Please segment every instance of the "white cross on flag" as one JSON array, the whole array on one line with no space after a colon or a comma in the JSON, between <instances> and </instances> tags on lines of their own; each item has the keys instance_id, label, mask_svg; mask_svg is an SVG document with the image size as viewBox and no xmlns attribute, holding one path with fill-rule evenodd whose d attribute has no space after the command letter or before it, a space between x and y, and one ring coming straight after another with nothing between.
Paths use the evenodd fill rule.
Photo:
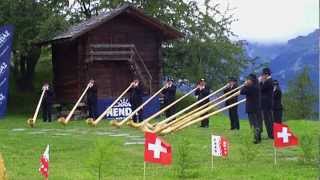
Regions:
<instances>
[{"instance_id":1,"label":"white cross on flag","mask_svg":"<svg viewBox=\"0 0 320 180\"><path fill-rule=\"evenodd\" d=\"M171 146L159 137L156 136L156 134L147 132L145 134L145 145L144 158L145 162L157 163L165 165L167 165L171 164L172 159Z\"/></svg>"},{"instance_id":2,"label":"white cross on flag","mask_svg":"<svg viewBox=\"0 0 320 180\"><path fill-rule=\"evenodd\" d=\"M288 127L288 126L284 124L274 123L273 126L274 142L274 146L277 148L281 148L290 146L294 146L298 144L298 138L295 136L294 135Z\"/></svg>"},{"instance_id":3,"label":"white cross on flag","mask_svg":"<svg viewBox=\"0 0 320 180\"><path fill-rule=\"evenodd\" d=\"M40 159L40 166L39 171L47 180L49 173L49 145L47 145L45 152L43 154Z\"/></svg>"},{"instance_id":4,"label":"white cross on flag","mask_svg":"<svg viewBox=\"0 0 320 180\"><path fill-rule=\"evenodd\" d=\"M212 135L212 154L213 156L217 156L221 157L219 156L226 157L228 154L228 146L229 146L228 142L224 137L220 136Z\"/></svg>"}]
</instances>

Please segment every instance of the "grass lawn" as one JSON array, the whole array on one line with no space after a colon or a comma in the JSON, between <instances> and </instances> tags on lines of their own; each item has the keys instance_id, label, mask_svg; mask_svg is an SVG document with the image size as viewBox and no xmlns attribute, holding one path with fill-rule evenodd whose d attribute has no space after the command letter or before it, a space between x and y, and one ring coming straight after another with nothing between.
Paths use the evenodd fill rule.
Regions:
<instances>
[{"instance_id":1,"label":"grass lawn","mask_svg":"<svg viewBox=\"0 0 320 180\"><path fill-rule=\"evenodd\" d=\"M143 179L143 152L144 148L143 144L126 145L126 142L143 142L143 133L128 127L117 129L110 126L108 122L103 122L96 128L88 127L84 121L71 122L65 128L56 122L50 123L42 123L39 119L36 128L32 129L25 124L28 117L11 115L0 121L0 151L4 157L9 179L16 180L31 180L42 179L38 171L40 154L44 151L46 144L50 144L50 179L55 180L85 180L98 179L97 168L91 165L93 159L96 155L96 143L105 144L104 152L106 156L102 166L102 179L121 179L126 180ZM201 129L196 126L190 127L175 134L168 135L164 137L172 146L173 152L173 165L168 167L152 164L147 164L147 180L179 179L179 172L184 168L184 175L181 179L254 179L301 179L316 180L319 176L319 135L320 123L313 121L288 121L287 123L294 133L300 137L307 134L312 138L312 161L303 162L303 153L301 147L286 149L278 151L278 165L273 165L273 148L271 140L267 140L265 129L262 144L252 145L248 121L241 121L241 128L239 132L229 131L229 120L223 116L218 116L211 119L210 129ZM230 142L230 153L228 159L214 158L214 169L211 169L211 140L211 133L227 137ZM116 133L121 136L112 136Z\"/></svg>"}]
</instances>

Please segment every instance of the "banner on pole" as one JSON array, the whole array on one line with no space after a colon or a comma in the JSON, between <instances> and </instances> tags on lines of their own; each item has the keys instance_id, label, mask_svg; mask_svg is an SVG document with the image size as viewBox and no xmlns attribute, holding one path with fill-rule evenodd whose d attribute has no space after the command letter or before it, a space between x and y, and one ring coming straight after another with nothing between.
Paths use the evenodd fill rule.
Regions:
<instances>
[{"instance_id":1,"label":"banner on pole","mask_svg":"<svg viewBox=\"0 0 320 180\"><path fill-rule=\"evenodd\" d=\"M13 38L13 26L9 25L4 26L0 27L0 118L4 117L6 113L7 107L8 92L9 80L9 71L12 46Z\"/></svg>"}]
</instances>

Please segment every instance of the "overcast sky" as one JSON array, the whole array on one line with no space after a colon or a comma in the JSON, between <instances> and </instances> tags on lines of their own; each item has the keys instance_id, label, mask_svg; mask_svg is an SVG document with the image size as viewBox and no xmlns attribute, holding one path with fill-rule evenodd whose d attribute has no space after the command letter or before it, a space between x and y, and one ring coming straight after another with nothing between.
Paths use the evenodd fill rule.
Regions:
<instances>
[{"instance_id":1,"label":"overcast sky","mask_svg":"<svg viewBox=\"0 0 320 180\"><path fill-rule=\"evenodd\" d=\"M224 7L229 3L229 7L235 7L234 14L240 20L232 25L232 30L239 35L240 39L246 39L246 40L264 43L284 42L299 35L305 35L313 31L319 27L319 0L213 0L216 2L221 2ZM198 0L203 1L205 0Z\"/></svg>"}]
</instances>

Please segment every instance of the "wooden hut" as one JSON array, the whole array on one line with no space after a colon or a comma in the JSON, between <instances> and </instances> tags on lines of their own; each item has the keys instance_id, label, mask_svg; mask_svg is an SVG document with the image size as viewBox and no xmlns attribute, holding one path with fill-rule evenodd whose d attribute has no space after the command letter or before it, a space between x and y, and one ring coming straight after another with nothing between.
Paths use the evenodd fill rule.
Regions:
<instances>
[{"instance_id":1,"label":"wooden hut","mask_svg":"<svg viewBox=\"0 0 320 180\"><path fill-rule=\"evenodd\" d=\"M129 5L125 5L106 13L103 13L71 27L65 32L46 42L52 44L52 60L54 77L53 84L57 100L57 102L62 103L75 102L87 84L90 78L95 78L98 89L98 99L111 98L117 97L129 84L135 75L143 82L146 92L151 93L159 89L162 74L163 60L161 57L161 46L164 41L172 40L183 37L182 33L152 17L145 15L141 10Z\"/></svg>"}]
</instances>

